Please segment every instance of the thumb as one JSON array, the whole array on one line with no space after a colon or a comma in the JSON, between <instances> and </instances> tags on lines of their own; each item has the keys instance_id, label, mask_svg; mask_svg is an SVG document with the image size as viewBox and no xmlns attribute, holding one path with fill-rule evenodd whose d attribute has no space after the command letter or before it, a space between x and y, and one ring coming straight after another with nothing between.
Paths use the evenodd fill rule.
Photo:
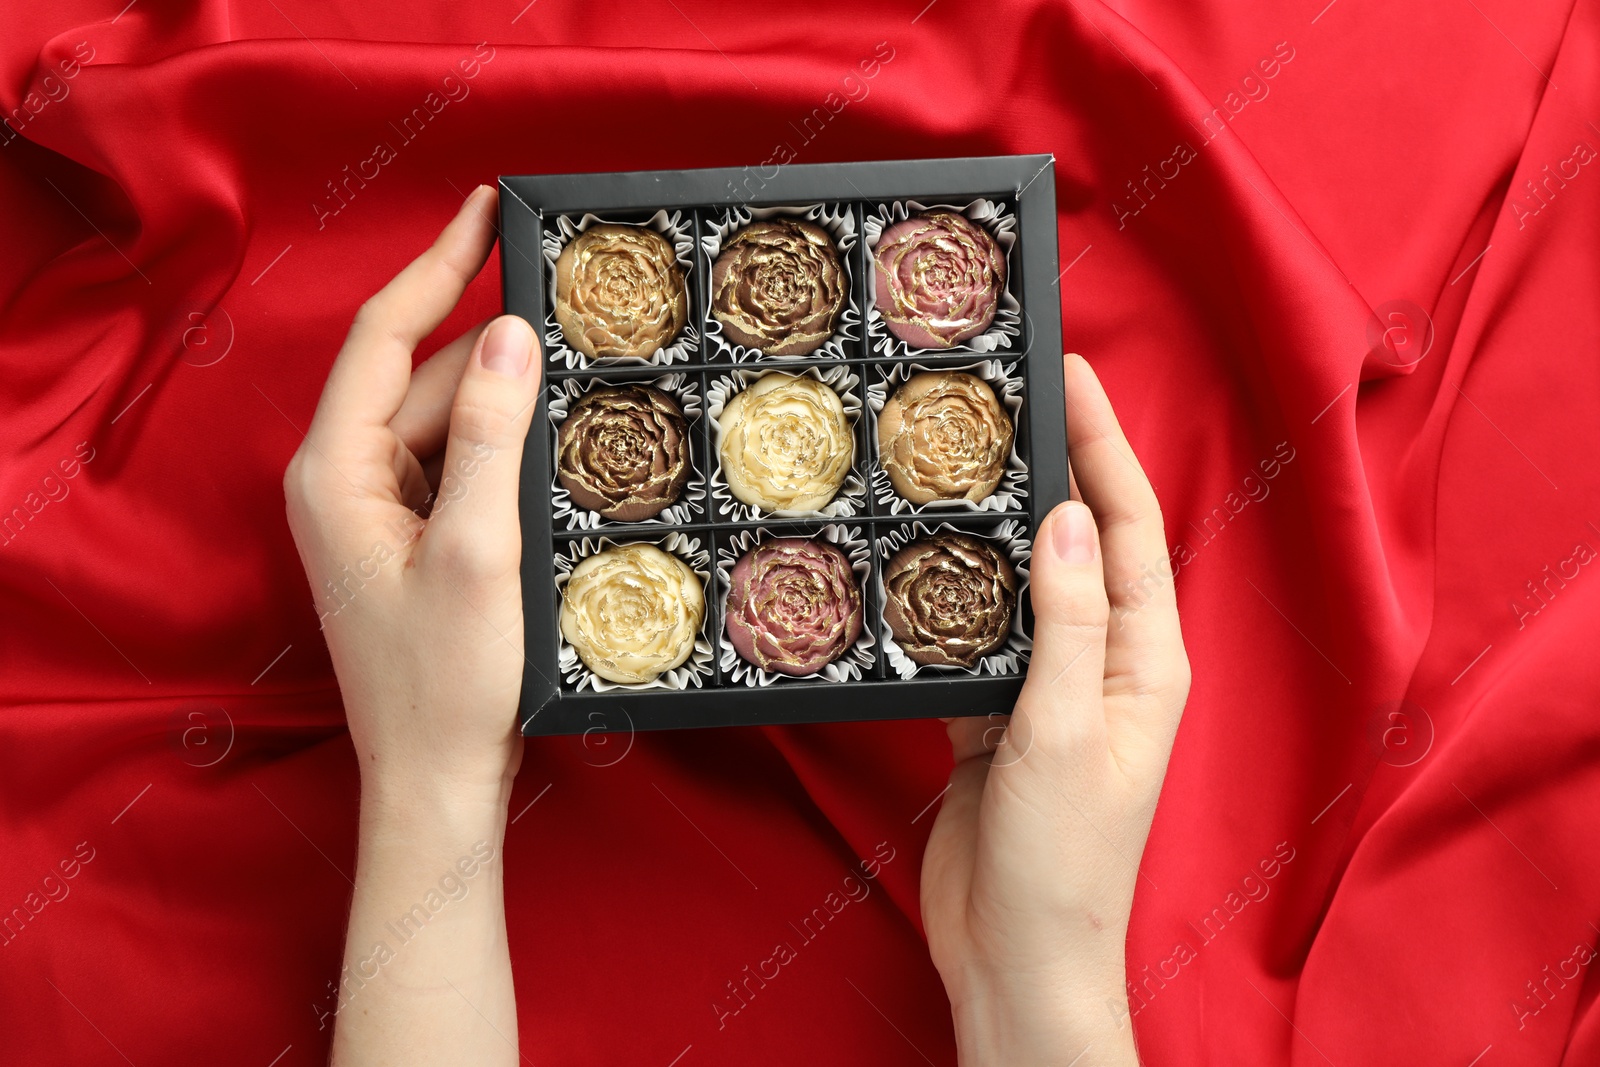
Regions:
<instances>
[{"instance_id":1,"label":"thumb","mask_svg":"<svg viewBox=\"0 0 1600 1067\"><path fill-rule=\"evenodd\" d=\"M468 360L453 402L439 490L420 550L427 557L440 557L472 578L492 579L514 574L518 567L521 547L518 502L523 446L537 407L541 377L540 347L532 327L518 316L506 315L492 320L481 334Z\"/></svg>"}]
</instances>

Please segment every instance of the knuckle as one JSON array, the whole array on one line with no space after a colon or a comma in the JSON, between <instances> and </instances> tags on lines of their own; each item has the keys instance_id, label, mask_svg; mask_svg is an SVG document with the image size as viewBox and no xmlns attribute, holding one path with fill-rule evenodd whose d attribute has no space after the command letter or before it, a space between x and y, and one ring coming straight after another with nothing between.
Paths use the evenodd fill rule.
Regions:
<instances>
[{"instance_id":1,"label":"knuckle","mask_svg":"<svg viewBox=\"0 0 1600 1067\"><path fill-rule=\"evenodd\" d=\"M464 287L474 279L476 273L475 266L470 257L470 253L465 253L458 247L441 252L431 250L427 254L430 267L443 277L438 278L441 284L448 284Z\"/></svg>"},{"instance_id":2,"label":"knuckle","mask_svg":"<svg viewBox=\"0 0 1600 1067\"><path fill-rule=\"evenodd\" d=\"M1174 663L1171 689L1181 694L1186 698L1191 689L1193 678L1193 673L1190 661L1186 654L1180 651Z\"/></svg>"},{"instance_id":3,"label":"knuckle","mask_svg":"<svg viewBox=\"0 0 1600 1067\"><path fill-rule=\"evenodd\" d=\"M1049 590L1041 590L1034 603L1035 614L1050 625L1060 628L1098 632L1106 630L1110 619L1110 606L1102 583L1097 579L1056 582Z\"/></svg>"},{"instance_id":4,"label":"knuckle","mask_svg":"<svg viewBox=\"0 0 1600 1067\"><path fill-rule=\"evenodd\" d=\"M1136 508L1137 521L1142 525L1148 526L1155 530L1165 532L1165 520L1159 501L1151 487L1146 483L1144 488L1143 499Z\"/></svg>"},{"instance_id":5,"label":"knuckle","mask_svg":"<svg viewBox=\"0 0 1600 1067\"><path fill-rule=\"evenodd\" d=\"M452 584L473 587L495 582L516 574L520 560L520 548L507 539L498 537L488 530L465 523L444 523L435 526L431 554L443 577Z\"/></svg>"},{"instance_id":6,"label":"knuckle","mask_svg":"<svg viewBox=\"0 0 1600 1067\"><path fill-rule=\"evenodd\" d=\"M416 341L408 336L398 324L399 305L387 292L379 292L364 302L356 312L347 342L360 345L381 344L394 344L410 350L415 346Z\"/></svg>"},{"instance_id":7,"label":"knuckle","mask_svg":"<svg viewBox=\"0 0 1600 1067\"><path fill-rule=\"evenodd\" d=\"M514 412L502 404L490 402L480 397L465 395L457 397L451 418L451 435L459 440L462 445L481 451L483 446L499 449L520 443L523 435L515 425Z\"/></svg>"},{"instance_id":8,"label":"knuckle","mask_svg":"<svg viewBox=\"0 0 1600 1067\"><path fill-rule=\"evenodd\" d=\"M1107 690L1143 700L1154 701L1163 706L1174 706L1180 708L1186 703L1190 690L1192 675L1187 658L1181 655L1175 660L1163 659L1154 663L1146 663L1119 676L1107 675Z\"/></svg>"},{"instance_id":9,"label":"knuckle","mask_svg":"<svg viewBox=\"0 0 1600 1067\"><path fill-rule=\"evenodd\" d=\"M1081 762L1079 757L1096 747L1100 734L1091 724L1089 715L1073 713L1075 709L1064 707L1058 694L1025 690L1017 704L1018 715L1013 715L1014 726L1008 733L1006 754L1003 758L1003 765L1021 764L1026 760L1037 761L1064 760L1069 763Z\"/></svg>"},{"instance_id":10,"label":"knuckle","mask_svg":"<svg viewBox=\"0 0 1600 1067\"><path fill-rule=\"evenodd\" d=\"M1165 531L1164 519L1158 501L1149 485L1142 481L1137 489L1129 494L1125 509L1116 524L1131 530L1146 531Z\"/></svg>"},{"instance_id":11,"label":"knuckle","mask_svg":"<svg viewBox=\"0 0 1600 1067\"><path fill-rule=\"evenodd\" d=\"M303 445L291 458L285 469L283 480L284 497L291 513L309 511L325 495L316 464L311 463Z\"/></svg>"},{"instance_id":12,"label":"knuckle","mask_svg":"<svg viewBox=\"0 0 1600 1067\"><path fill-rule=\"evenodd\" d=\"M359 306L352 322L352 332L366 331L383 322L387 317L387 305L381 292L370 297Z\"/></svg>"},{"instance_id":13,"label":"knuckle","mask_svg":"<svg viewBox=\"0 0 1600 1067\"><path fill-rule=\"evenodd\" d=\"M283 490L286 500L292 503L298 499L302 499L305 494L305 479L303 453L298 449L291 457L285 469L283 476Z\"/></svg>"},{"instance_id":14,"label":"knuckle","mask_svg":"<svg viewBox=\"0 0 1600 1067\"><path fill-rule=\"evenodd\" d=\"M354 530L349 494L340 476L330 477L331 469L326 461L303 445L290 459L283 476L285 513L291 533L299 545L341 546L349 542Z\"/></svg>"},{"instance_id":15,"label":"knuckle","mask_svg":"<svg viewBox=\"0 0 1600 1067\"><path fill-rule=\"evenodd\" d=\"M344 542L345 538L341 528L341 518L336 509L323 497L311 492L292 492L286 494L285 515L291 535L298 547L304 552L309 550L321 553L332 550Z\"/></svg>"}]
</instances>

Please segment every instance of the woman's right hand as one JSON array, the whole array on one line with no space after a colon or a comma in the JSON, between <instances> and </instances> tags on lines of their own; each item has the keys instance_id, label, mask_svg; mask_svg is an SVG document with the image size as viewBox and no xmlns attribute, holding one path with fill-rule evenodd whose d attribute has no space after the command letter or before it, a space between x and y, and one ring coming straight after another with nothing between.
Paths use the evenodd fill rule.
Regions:
<instances>
[{"instance_id":1,"label":"woman's right hand","mask_svg":"<svg viewBox=\"0 0 1600 1067\"><path fill-rule=\"evenodd\" d=\"M1097 377L1079 355L1064 357L1071 469L1083 502L1069 501L1053 510L1038 530L1029 570L1035 642L1026 683L1010 718L962 718L950 722L955 766L925 853L922 871L922 911L931 953L951 1000L960 1062L965 1066L1137 1064L1127 1004L1125 945L1138 868L1190 682L1161 515L1155 494L1128 446Z\"/></svg>"}]
</instances>

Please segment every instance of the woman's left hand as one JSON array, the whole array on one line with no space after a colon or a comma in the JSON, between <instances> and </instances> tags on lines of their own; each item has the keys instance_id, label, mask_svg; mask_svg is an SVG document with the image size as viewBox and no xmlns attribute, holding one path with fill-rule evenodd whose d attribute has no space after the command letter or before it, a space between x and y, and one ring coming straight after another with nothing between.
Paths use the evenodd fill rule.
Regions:
<instances>
[{"instance_id":1,"label":"woman's left hand","mask_svg":"<svg viewBox=\"0 0 1600 1067\"><path fill-rule=\"evenodd\" d=\"M322 620L360 766L361 802L357 867L339 999L324 1014L337 1016L331 1062L340 1065L423 1063L515 1064L518 1060L515 1002L505 925L502 850L510 789L523 749L516 722L524 661L518 504L521 456L539 393L541 358L533 330L520 318L503 315L449 343L413 372L412 351L445 319L484 264L494 241L495 189L474 190L433 245L361 307L334 364L310 429L284 475L289 520Z\"/></svg>"},{"instance_id":2,"label":"woman's left hand","mask_svg":"<svg viewBox=\"0 0 1600 1067\"><path fill-rule=\"evenodd\" d=\"M433 245L361 307L333 367L311 426L284 477L289 522L319 610L361 768L364 806L434 796L504 805L521 754L516 715L524 665L518 491L523 445L539 396L541 361L534 331L518 316L501 316L450 342L413 372L412 352L450 313L494 246L497 190L479 186ZM435 496L425 471L443 452Z\"/></svg>"}]
</instances>

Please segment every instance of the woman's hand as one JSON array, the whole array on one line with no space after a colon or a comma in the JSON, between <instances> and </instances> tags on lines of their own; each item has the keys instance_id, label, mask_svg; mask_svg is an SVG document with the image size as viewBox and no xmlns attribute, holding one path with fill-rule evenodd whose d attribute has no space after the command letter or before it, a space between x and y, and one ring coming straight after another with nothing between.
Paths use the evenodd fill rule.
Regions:
<instances>
[{"instance_id":1,"label":"woman's hand","mask_svg":"<svg viewBox=\"0 0 1600 1067\"><path fill-rule=\"evenodd\" d=\"M1035 645L1023 691L1009 719L954 719L949 728L956 765L927 846L922 871L922 910L930 949L951 1001L962 1065L1135 1064L1125 987L1125 941L1140 860L1190 681L1158 501L1123 436L1098 379L1081 356L1066 356L1069 449L1075 481L1084 503L1066 502L1050 513L1035 537L1030 573Z\"/></svg>"},{"instance_id":2,"label":"woman's hand","mask_svg":"<svg viewBox=\"0 0 1600 1067\"><path fill-rule=\"evenodd\" d=\"M413 373L412 350L444 320L485 262L494 241L495 189L479 187L431 247L361 308L332 369L310 429L284 476L289 521L318 606L360 765L361 805L357 868L340 990L323 1012L322 1026L334 1019L334 1064L518 1063L515 1003L506 937L501 855L511 783L522 755L516 715L524 662L518 494L522 449L538 399L541 358L534 332L522 319L503 315L449 343Z\"/></svg>"},{"instance_id":3,"label":"woman's hand","mask_svg":"<svg viewBox=\"0 0 1600 1067\"><path fill-rule=\"evenodd\" d=\"M534 332L520 317L502 316L450 342L413 373L412 352L449 314L493 247L497 191L479 186L432 246L360 309L332 370L308 433L285 473L288 519L319 610L361 767L363 802L443 792L468 800L505 799L522 747L514 724L524 665L517 492L523 445L538 398L541 360ZM435 493L426 474L442 454Z\"/></svg>"}]
</instances>

